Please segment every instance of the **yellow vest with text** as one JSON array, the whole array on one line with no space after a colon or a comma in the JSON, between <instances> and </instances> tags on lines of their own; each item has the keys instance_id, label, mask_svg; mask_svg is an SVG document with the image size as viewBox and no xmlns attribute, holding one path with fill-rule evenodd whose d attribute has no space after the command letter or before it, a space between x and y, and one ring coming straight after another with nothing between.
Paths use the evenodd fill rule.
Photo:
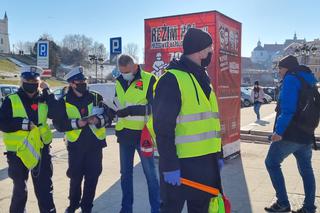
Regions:
<instances>
[{"instance_id":1,"label":"yellow vest with text","mask_svg":"<svg viewBox=\"0 0 320 213\"><path fill-rule=\"evenodd\" d=\"M47 122L48 107L47 104L43 103L38 103L38 119L39 127L38 127L40 134L41 141L45 144L48 144L52 141L53 135ZM15 152L17 151L17 147L21 145L28 136L30 132L31 131L21 130L17 130L19 131L8 133L4 133L3 138L7 151L11 151ZM13 94L8 97L10 98L12 109L12 117L15 118L25 118L27 119L28 117L23 104L18 94Z\"/></svg>"},{"instance_id":2,"label":"yellow vest with text","mask_svg":"<svg viewBox=\"0 0 320 213\"><path fill-rule=\"evenodd\" d=\"M219 152L221 151L221 143L220 130L221 132L217 100L214 92L211 92L209 100L206 96L196 78L190 73L172 69L173 70L167 70L176 77L181 94L181 109L176 121L175 136L175 144L178 158L185 158L196 157Z\"/></svg>"},{"instance_id":3,"label":"yellow vest with text","mask_svg":"<svg viewBox=\"0 0 320 213\"><path fill-rule=\"evenodd\" d=\"M151 79L153 75L145 71L141 70L141 79L135 80L125 92L119 81L116 82L116 89L117 97L121 106L119 107L124 108L129 106L140 105L148 105L147 94L148 90ZM119 118L115 128L117 131L121 131L123 129L138 130L142 130L145 125L147 120L151 121L151 119L148 119L144 116L128 116L123 118Z\"/></svg>"},{"instance_id":4,"label":"yellow vest with text","mask_svg":"<svg viewBox=\"0 0 320 213\"><path fill-rule=\"evenodd\" d=\"M67 115L69 119L80 119L81 117L81 115L77 107L67 102L66 103L66 98L65 101ZM90 128L94 135L100 140L104 140L106 137L106 129L105 127L97 128L93 125L89 125ZM65 132L67 140L70 142L76 142L78 139L82 131L82 129L77 129L69 131ZM92 115L93 103L92 103L88 105L88 114L91 115Z\"/></svg>"}]
</instances>

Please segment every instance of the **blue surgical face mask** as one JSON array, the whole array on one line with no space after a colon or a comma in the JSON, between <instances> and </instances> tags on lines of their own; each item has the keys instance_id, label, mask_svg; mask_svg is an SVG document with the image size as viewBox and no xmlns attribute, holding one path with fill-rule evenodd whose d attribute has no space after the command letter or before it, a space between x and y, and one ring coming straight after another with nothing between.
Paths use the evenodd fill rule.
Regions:
<instances>
[{"instance_id":1,"label":"blue surgical face mask","mask_svg":"<svg viewBox=\"0 0 320 213\"><path fill-rule=\"evenodd\" d=\"M123 78L127 81L132 81L134 78L134 74L130 72L131 73L123 73L121 74Z\"/></svg>"}]
</instances>

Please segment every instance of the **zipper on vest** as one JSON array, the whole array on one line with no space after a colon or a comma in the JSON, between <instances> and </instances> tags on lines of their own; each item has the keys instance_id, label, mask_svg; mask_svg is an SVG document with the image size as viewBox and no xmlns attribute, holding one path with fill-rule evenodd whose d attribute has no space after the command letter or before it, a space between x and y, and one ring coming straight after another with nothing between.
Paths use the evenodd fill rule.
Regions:
<instances>
[{"instance_id":1,"label":"zipper on vest","mask_svg":"<svg viewBox=\"0 0 320 213\"><path fill-rule=\"evenodd\" d=\"M189 73L188 73L192 81L196 94L198 105L200 105L199 97L197 88L196 87L196 86L191 74Z\"/></svg>"}]
</instances>

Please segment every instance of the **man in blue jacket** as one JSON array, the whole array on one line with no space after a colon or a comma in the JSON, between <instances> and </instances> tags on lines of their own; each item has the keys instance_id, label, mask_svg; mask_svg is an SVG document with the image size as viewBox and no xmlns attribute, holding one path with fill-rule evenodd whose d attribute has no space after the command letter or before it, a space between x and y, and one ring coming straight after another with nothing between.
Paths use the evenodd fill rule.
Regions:
<instances>
[{"instance_id":1,"label":"man in blue jacket","mask_svg":"<svg viewBox=\"0 0 320 213\"><path fill-rule=\"evenodd\" d=\"M277 201L269 207L264 208L268 212L290 212L291 209L286 190L285 182L281 168L281 163L291 154L293 154L297 161L299 171L303 181L305 193L305 200L302 208L292 212L301 213L316 213L315 200L315 179L312 167L311 158L312 160L312 145L315 135L306 133L296 126L292 124L294 117L297 112L297 108L299 96L302 85L298 77L302 77L309 85L315 85L317 81L309 68L305 66L299 65L296 57L289 55L280 60L278 67L280 75L283 79L282 87L281 87L277 110L274 132L271 138L272 142L267 156L265 162L268 171L274 188L276 192Z\"/></svg>"}]
</instances>

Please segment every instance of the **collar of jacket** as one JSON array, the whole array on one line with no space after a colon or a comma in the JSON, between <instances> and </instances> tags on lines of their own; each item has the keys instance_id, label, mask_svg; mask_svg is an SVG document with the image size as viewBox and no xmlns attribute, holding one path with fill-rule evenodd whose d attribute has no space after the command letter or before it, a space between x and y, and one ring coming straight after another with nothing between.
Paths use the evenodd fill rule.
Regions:
<instances>
[{"instance_id":1,"label":"collar of jacket","mask_svg":"<svg viewBox=\"0 0 320 213\"><path fill-rule=\"evenodd\" d=\"M128 86L128 81L127 81L124 79L123 78L121 74L117 79L120 83L123 89L126 91L132 83L133 82L137 80L138 80L142 79L141 74L141 70L140 66L138 66L136 74L134 75L134 79L131 81L129 85Z\"/></svg>"},{"instance_id":2,"label":"collar of jacket","mask_svg":"<svg viewBox=\"0 0 320 213\"><path fill-rule=\"evenodd\" d=\"M308 67L304 65L300 65L298 66L287 71L288 72L284 75L287 76L289 74L295 74L293 73L303 72L312 73L312 72L309 67Z\"/></svg>"},{"instance_id":3,"label":"collar of jacket","mask_svg":"<svg viewBox=\"0 0 320 213\"><path fill-rule=\"evenodd\" d=\"M27 95L25 91L20 87L18 90L18 92L17 92L20 96L21 97L26 100L26 99L29 100L42 102L44 101L42 96L40 92L38 92L31 98Z\"/></svg>"},{"instance_id":4,"label":"collar of jacket","mask_svg":"<svg viewBox=\"0 0 320 213\"><path fill-rule=\"evenodd\" d=\"M211 88L211 81L208 75L207 74L206 69L198 65L192 61L187 57L184 55L182 55L179 61L174 59L174 60L170 62L170 64L167 69L177 69L182 71L185 72L193 74L194 76L198 81L200 85L209 100L209 97L212 89Z\"/></svg>"},{"instance_id":5,"label":"collar of jacket","mask_svg":"<svg viewBox=\"0 0 320 213\"><path fill-rule=\"evenodd\" d=\"M189 59L189 58L184 55L182 55L180 59L181 60L172 59L174 60L170 62L170 64L167 69L177 69L186 72L191 73L195 75L198 75L198 73L205 73L205 69L202 67L198 65Z\"/></svg>"},{"instance_id":6,"label":"collar of jacket","mask_svg":"<svg viewBox=\"0 0 320 213\"><path fill-rule=\"evenodd\" d=\"M73 89L69 87L68 91L65 96L68 102L74 105L80 106L85 106L89 105L92 101L91 96L89 91L88 91L80 97L76 96L76 95L73 90Z\"/></svg>"}]
</instances>

